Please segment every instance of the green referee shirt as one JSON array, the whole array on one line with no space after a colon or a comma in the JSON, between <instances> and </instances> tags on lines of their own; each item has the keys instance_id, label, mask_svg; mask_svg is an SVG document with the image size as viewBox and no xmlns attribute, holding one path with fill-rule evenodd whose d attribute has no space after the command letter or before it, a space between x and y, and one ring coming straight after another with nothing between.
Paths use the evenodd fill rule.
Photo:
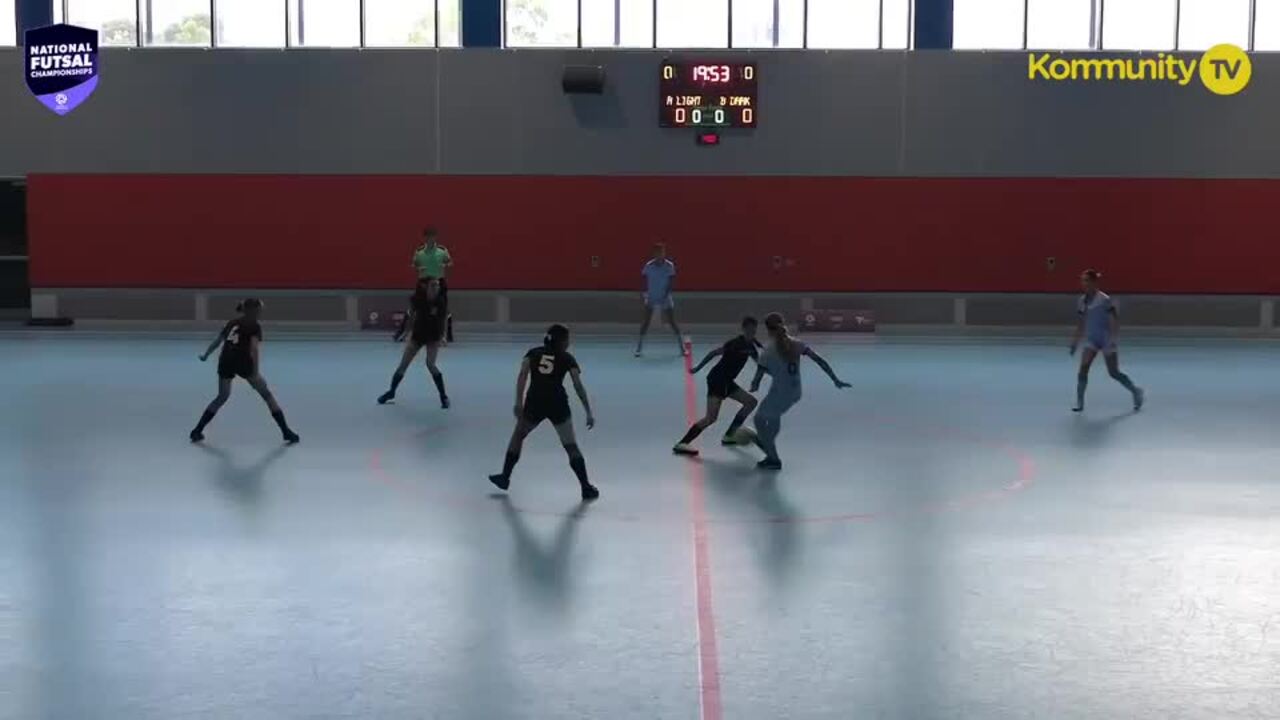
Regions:
<instances>
[{"instance_id":1,"label":"green referee shirt","mask_svg":"<svg viewBox=\"0 0 1280 720\"><path fill-rule=\"evenodd\" d=\"M413 263L420 279L429 277L444 278L444 265L452 260L446 247L439 245L432 249L428 249L425 245L414 252Z\"/></svg>"}]
</instances>

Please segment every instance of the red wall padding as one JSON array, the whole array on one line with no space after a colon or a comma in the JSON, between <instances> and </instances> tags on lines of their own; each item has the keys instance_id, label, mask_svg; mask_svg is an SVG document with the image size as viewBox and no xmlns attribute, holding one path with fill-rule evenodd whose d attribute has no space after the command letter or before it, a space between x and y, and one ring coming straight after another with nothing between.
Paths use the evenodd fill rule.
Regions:
<instances>
[{"instance_id":1,"label":"red wall padding","mask_svg":"<svg viewBox=\"0 0 1280 720\"><path fill-rule=\"evenodd\" d=\"M424 224L438 225L458 264L452 287L486 289L633 289L652 240L666 239L680 269L678 288L704 290L970 291L979 292L1061 291L1075 289L1075 272L1089 265L1105 270L1113 289L1131 292L1208 293L1280 293L1280 242L1273 231L1280 202L1280 181L1226 180L703 177L42 175L28 180L32 287L402 288L413 281L408 260ZM1058 258L1057 273L1045 269L1049 256ZM776 271L774 256L790 259Z\"/></svg>"}]
</instances>

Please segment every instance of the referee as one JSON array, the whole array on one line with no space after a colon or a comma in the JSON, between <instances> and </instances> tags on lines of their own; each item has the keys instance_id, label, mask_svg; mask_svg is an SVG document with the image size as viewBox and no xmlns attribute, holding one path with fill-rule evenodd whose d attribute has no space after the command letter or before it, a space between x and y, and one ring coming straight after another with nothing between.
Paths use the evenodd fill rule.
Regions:
<instances>
[{"instance_id":1,"label":"referee","mask_svg":"<svg viewBox=\"0 0 1280 720\"><path fill-rule=\"evenodd\" d=\"M452 316L448 312L448 297L447 274L454 263L447 248L438 243L439 232L435 227L427 227L423 232L424 244L415 251L412 261L419 279L436 278L439 282L439 295L447 321L446 337L448 342L453 342Z\"/></svg>"}]
</instances>

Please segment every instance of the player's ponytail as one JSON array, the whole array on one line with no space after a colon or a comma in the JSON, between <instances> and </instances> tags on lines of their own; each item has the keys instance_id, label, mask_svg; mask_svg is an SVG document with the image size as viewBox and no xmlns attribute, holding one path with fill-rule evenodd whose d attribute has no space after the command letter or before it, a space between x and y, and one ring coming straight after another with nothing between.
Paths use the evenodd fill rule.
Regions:
<instances>
[{"instance_id":1,"label":"player's ponytail","mask_svg":"<svg viewBox=\"0 0 1280 720\"><path fill-rule=\"evenodd\" d=\"M554 324L548 328L543 340L544 346L548 349L554 350L567 343L569 336L569 329L565 326L561 324Z\"/></svg>"}]
</instances>

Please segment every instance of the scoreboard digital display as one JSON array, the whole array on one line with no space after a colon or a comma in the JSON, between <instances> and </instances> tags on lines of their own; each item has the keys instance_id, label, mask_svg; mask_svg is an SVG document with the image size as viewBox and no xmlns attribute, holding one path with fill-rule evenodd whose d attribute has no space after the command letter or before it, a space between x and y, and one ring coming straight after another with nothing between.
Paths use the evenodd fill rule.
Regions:
<instances>
[{"instance_id":1,"label":"scoreboard digital display","mask_svg":"<svg viewBox=\"0 0 1280 720\"><path fill-rule=\"evenodd\" d=\"M659 122L661 127L720 128L755 128L758 121L757 67L755 63L689 62L667 60L662 63L660 73L660 105Z\"/></svg>"}]
</instances>

